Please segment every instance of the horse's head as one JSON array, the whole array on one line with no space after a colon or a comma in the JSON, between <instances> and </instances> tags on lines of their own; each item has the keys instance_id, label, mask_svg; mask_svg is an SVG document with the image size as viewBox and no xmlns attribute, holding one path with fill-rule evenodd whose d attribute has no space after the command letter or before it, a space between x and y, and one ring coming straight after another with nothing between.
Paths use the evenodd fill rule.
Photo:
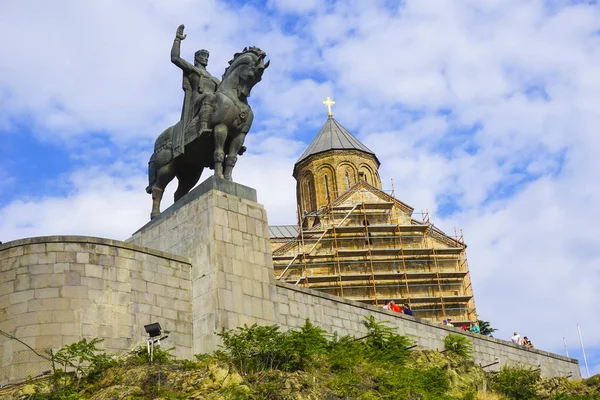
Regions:
<instances>
[{"instance_id":1,"label":"horse's head","mask_svg":"<svg viewBox=\"0 0 600 400\"><path fill-rule=\"evenodd\" d=\"M233 90L237 90L237 96L242 100L250 96L250 92L254 85L260 81L265 69L270 65L270 60L265 63L266 53L257 47L249 47L244 49L241 53L236 53L226 69L222 79L222 83L229 82L228 86Z\"/></svg>"}]
</instances>

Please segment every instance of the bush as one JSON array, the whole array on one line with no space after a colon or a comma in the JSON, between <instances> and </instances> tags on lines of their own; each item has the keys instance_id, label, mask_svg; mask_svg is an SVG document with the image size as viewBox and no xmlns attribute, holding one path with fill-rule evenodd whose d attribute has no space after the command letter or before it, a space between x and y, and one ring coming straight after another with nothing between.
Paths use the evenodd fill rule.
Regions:
<instances>
[{"instance_id":1,"label":"bush","mask_svg":"<svg viewBox=\"0 0 600 400\"><path fill-rule=\"evenodd\" d=\"M54 373L53 376L55 382L62 382L63 389L68 385L69 372L72 372L77 381L77 389L82 379L91 375L95 375L115 364L116 362L112 360L102 351L95 346L103 341L103 339L95 338L88 342L86 338L62 347L55 354L50 350L46 352L50 356Z\"/></svg>"},{"instance_id":2,"label":"bush","mask_svg":"<svg viewBox=\"0 0 600 400\"><path fill-rule=\"evenodd\" d=\"M378 369L373 372L373 379L374 383L373 390L381 395L377 398L394 399L402 399L413 398L439 400L449 398L446 394L450 387L450 383L447 373L440 367L435 367L424 369L420 369L401 367L398 369Z\"/></svg>"},{"instance_id":3,"label":"bush","mask_svg":"<svg viewBox=\"0 0 600 400\"><path fill-rule=\"evenodd\" d=\"M325 331L311 324L307 319L305 325L299 330L293 330L286 332L280 332L278 326L260 326L256 324L232 330L223 329L218 335L222 338L223 342L221 346L220 357L234 364L240 373L244 375L260 371L278 369L284 371L296 371L306 368L311 361L314 355L323 354L328 350L328 341Z\"/></svg>"},{"instance_id":4,"label":"bush","mask_svg":"<svg viewBox=\"0 0 600 400\"><path fill-rule=\"evenodd\" d=\"M117 361L107 356L103 350L97 348L97 344L102 342L104 339L95 338L89 341L85 338L81 340L64 346L57 351L47 350L46 353L50 356L50 360L52 364L53 373L51 378L53 383L54 389L53 393L49 394L47 393L41 394L41 398L54 399L80 399L78 393L84 380L90 380L95 378L108 368L118 364Z\"/></svg>"},{"instance_id":5,"label":"bush","mask_svg":"<svg viewBox=\"0 0 600 400\"><path fill-rule=\"evenodd\" d=\"M369 350L368 355L371 359L383 362L392 362L395 364L400 365L404 363L409 353L408 348L413 345L413 341L405 336L398 335L395 331L397 329L386 326L386 322L377 322L373 316L368 316L363 323L370 333L365 338L365 342Z\"/></svg>"},{"instance_id":6,"label":"bush","mask_svg":"<svg viewBox=\"0 0 600 400\"><path fill-rule=\"evenodd\" d=\"M249 327L245 325L234 330L223 329L218 335L222 338L223 342L221 346L224 350L219 354L221 356L234 364L240 374L244 375L250 373L268 369L278 368L285 356L283 353L281 346L283 334L279 330L279 326L258 326L256 323Z\"/></svg>"},{"instance_id":7,"label":"bush","mask_svg":"<svg viewBox=\"0 0 600 400\"><path fill-rule=\"evenodd\" d=\"M153 364L163 365L173 361L175 357L171 352L175 349L174 347L165 349L163 350L160 345L155 345L153 351ZM141 346L136 349L133 357L128 360L128 363L135 365L144 365L150 363L150 356L146 346Z\"/></svg>"},{"instance_id":8,"label":"bush","mask_svg":"<svg viewBox=\"0 0 600 400\"><path fill-rule=\"evenodd\" d=\"M315 326L307 319L303 327L299 330L293 330L286 332L283 336L283 341L282 345L284 350L288 353L288 358L283 364L283 370L290 371L305 370L312 361L314 356L326 353L328 348L328 339L326 331L320 328Z\"/></svg>"},{"instance_id":9,"label":"bush","mask_svg":"<svg viewBox=\"0 0 600 400\"><path fill-rule=\"evenodd\" d=\"M541 380L540 371L522 367L513 367L504 365L495 378L492 383L492 389L497 392L511 399L519 400L536 399L536 384Z\"/></svg>"},{"instance_id":10,"label":"bush","mask_svg":"<svg viewBox=\"0 0 600 400\"><path fill-rule=\"evenodd\" d=\"M477 400L477 393L474 391L469 391L465 393L464 393L461 400Z\"/></svg>"},{"instance_id":11,"label":"bush","mask_svg":"<svg viewBox=\"0 0 600 400\"><path fill-rule=\"evenodd\" d=\"M407 364L413 341L397 333L395 329L371 316L362 321L368 332L361 338L333 335L332 339L325 331L315 326L307 320L302 328L281 333L278 326L246 326L232 330L223 329L218 335L224 340L217 355L220 360L231 363L243 377L248 386L239 393L226 393L234 398L287 398L282 394L290 389L284 379L291 376L304 376L307 372L316 379L327 375L324 383L334 398L394 399L411 398L438 400L451 398L446 394L450 387L450 381L447 371L441 367L421 368ZM470 341L462 346L452 346L458 351L468 352L471 348Z\"/></svg>"},{"instance_id":12,"label":"bush","mask_svg":"<svg viewBox=\"0 0 600 400\"><path fill-rule=\"evenodd\" d=\"M472 344L469 339L465 336L457 334L449 334L444 340L444 346L446 350L454 353L464 358L471 358L473 353L473 348Z\"/></svg>"},{"instance_id":13,"label":"bush","mask_svg":"<svg viewBox=\"0 0 600 400\"><path fill-rule=\"evenodd\" d=\"M356 365L357 365L364 359L365 347L364 343L358 341L353 337L347 335L339 338L335 335L333 339L329 344L329 349L328 353L329 363L332 371L335 372L353 371Z\"/></svg>"}]
</instances>

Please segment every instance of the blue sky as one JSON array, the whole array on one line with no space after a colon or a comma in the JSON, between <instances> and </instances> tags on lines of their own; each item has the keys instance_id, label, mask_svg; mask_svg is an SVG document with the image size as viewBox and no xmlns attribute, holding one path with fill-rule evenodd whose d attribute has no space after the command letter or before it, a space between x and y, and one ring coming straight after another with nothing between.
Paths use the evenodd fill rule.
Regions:
<instances>
[{"instance_id":1,"label":"blue sky","mask_svg":"<svg viewBox=\"0 0 600 400\"><path fill-rule=\"evenodd\" d=\"M519 0L336 1L309 0L219 1L108 1L100 2L9 0L0 4L0 34L3 54L0 70L0 241L40 235L79 234L125 239L148 220L151 198L145 193L147 161L156 135L179 118L182 96L180 71L168 60L176 26L185 22L188 36L182 43L182 56L190 61L198 48L210 49L209 71L219 77L232 54L251 44L265 49L272 64L250 99L256 118L247 142L248 151L239 161L233 179L256 188L272 224L295 223L295 183L291 175L294 163L325 121L327 109L320 103L327 95L335 99L334 117L378 155L384 188L390 190L393 178L396 197L419 210L429 210L435 225L448 232L463 228L479 314L500 330L497 337L509 338L514 330L531 337L540 348L563 353L562 336L567 338L571 355L578 356L576 324L581 324L591 369L600 373L600 294L600 237L594 226L600 219L599 140L600 112L600 6L595 2ZM169 186L163 207L169 206L174 188Z\"/></svg>"}]
</instances>

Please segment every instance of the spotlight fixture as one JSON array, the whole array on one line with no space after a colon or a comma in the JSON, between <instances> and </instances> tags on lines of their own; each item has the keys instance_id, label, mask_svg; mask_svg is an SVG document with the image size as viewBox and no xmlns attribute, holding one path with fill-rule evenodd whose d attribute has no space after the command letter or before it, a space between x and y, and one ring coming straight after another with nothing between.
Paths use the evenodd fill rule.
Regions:
<instances>
[{"instance_id":1,"label":"spotlight fixture","mask_svg":"<svg viewBox=\"0 0 600 400\"><path fill-rule=\"evenodd\" d=\"M156 344L160 345L160 341L168 337L169 331L165 331L165 335L161 336L162 332L160 325L157 321L156 323L152 323L144 326L145 330L148 335L147 342L147 346L148 354L150 358L150 363L153 363L154 348Z\"/></svg>"},{"instance_id":2,"label":"spotlight fixture","mask_svg":"<svg viewBox=\"0 0 600 400\"><path fill-rule=\"evenodd\" d=\"M157 321L156 323L152 323L144 326L146 333L148 334L150 338L153 338L161 335L161 329L160 325Z\"/></svg>"}]
</instances>

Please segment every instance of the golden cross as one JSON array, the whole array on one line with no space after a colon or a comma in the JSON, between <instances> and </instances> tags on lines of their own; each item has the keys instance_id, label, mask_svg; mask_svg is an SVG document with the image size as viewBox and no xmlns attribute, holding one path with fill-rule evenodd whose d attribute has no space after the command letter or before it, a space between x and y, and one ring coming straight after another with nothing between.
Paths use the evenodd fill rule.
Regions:
<instances>
[{"instance_id":1,"label":"golden cross","mask_svg":"<svg viewBox=\"0 0 600 400\"><path fill-rule=\"evenodd\" d=\"M328 107L328 117L332 117L332 115L331 106L335 104L335 101L334 101L328 97L327 97L325 101L321 102Z\"/></svg>"}]
</instances>

